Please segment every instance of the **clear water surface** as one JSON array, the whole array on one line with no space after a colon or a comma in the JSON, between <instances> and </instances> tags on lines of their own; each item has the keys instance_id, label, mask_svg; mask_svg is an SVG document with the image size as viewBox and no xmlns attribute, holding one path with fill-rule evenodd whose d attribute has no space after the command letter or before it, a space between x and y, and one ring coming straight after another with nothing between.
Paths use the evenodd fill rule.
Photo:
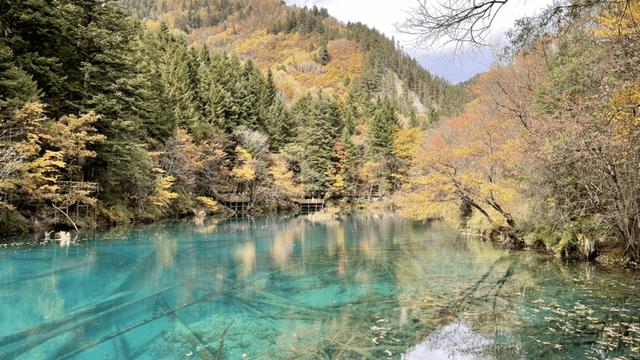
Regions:
<instances>
[{"instance_id":1,"label":"clear water surface","mask_svg":"<svg viewBox=\"0 0 640 360\"><path fill-rule=\"evenodd\" d=\"M0 359L284 359L333 358L356 359L400 358L409 359L589 359L640 358L640 278L637 273L602 269L588 264L567 264L555 259L524 253L511 253L462 235L441 223L417 224L387 218L325 223L315 223L302 219L275 221L231 222L202 226L188 225L156 226L114 230L84 237L74 245L19 246L0 249Z\"/></svg>"}]
</instances>

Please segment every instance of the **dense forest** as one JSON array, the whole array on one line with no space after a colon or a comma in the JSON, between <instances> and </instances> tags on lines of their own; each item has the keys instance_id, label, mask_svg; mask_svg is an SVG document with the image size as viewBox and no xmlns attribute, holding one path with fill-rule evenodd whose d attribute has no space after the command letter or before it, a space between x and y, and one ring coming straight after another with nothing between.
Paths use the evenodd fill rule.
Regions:
<instances>
[{"instance_id":1,"label":"dense forest","mask_svg":"<svg viewBox=\"0 0 640 360\"><path fill-rule=\"evenodd\" d=\"M560 3L537 16L521 20L511 35L512 44L496 67L472 80L468 86L474 97L461 115L440 121L421 142L418 158L403 192L398 194L396 201L405 215L417 218L440 217L459 219L515 247L526 245L551 251L560 256L575 256L592 259L602 253L628 264L636 264L640 259L640 69L640 1L569 1ZM434 33L442 34L442 28L427 15L417 19L428 30L427 35ZM462 34L458 27L445 29L453 31L453 36Z\"/></svg>"},{"instance_id":2,"label":"dense forest","mask_svg":"<svg viewBox=\"0 0 640 360\"><path fill-rule=\"evenodd\" d=\"M272 1L138 1L110 2L91 0L52 2L43 0L17 1L2 0L0 8L0 226L4 235L51 228L53 222L89 224L94 220L80 209L94 208L98 221L113 223L154 220L223 211L219 198L228 193L250 197L253 212L285 210L295 207L295 199L312 196L347 205L349 196L375 192L391 193L401 187L412 164L413 152L421 131L442 114L454 114L465 100L462 90L428 74L391 41L359 24L346 26L329 17L324 9L290 8ZM215 36L223 27L240 29L244 20L246 32L238 31L225 45L265 37L298 37L298 42L313 40L304 62L286 65L213 42L199 42L194 36L199 30ZM362 67L343 67L354 54L339 54L339 48L354 49ZM294 83L295 97L283 84L290 72L308 80ZM318 71L300 71L309 60ZM253 22L258 18L270 18L269 22ZM411 95L415 101L402 101Z\"/></svg>"},{"instance_id":3,"label":"dense forest","mask_svg":"<svg viewBox=\"0 0 640 360\"><path fill-rule=\"evenodd\" d=\"M281 0L256 0L248 1L226 0L208 0L188 1L172 0L152 1L122 0L121 3L147 21L147 27L155 27L160 22L166 22L171 27L178 29L189 44L198 47L205 45L213 51L237 54L243 60L250 60L263 71L270 69L274 72L274 81L284 100L289 104L310 92L320 89L329 90L342 97L352 91L352 82L357 82L369 92L392 97L407 115L414 107L418 113L429 114L433 117L457 113L466 100L462 87L452 86L444 80L431 74L405 53L395 41L387 38L377 31L359 23L342 24L330 16L326 9L316 7L306 8L287 6Z\"/></svg>"},{"instance_id":4,"label":"dense forest","mask_svg":"<svg viewBox=\"0 0 640 360\"><path fill-rule=\"evenodd\" d=\"M382 22L403 4L410 6L397 30L413 37L415 46L483 47L502 37L492 65L463 53L461 58L486 64L485 71L458 85L431 74L403 50L402 43L360 23L341 23L324 8L288 6L283 0L0 0L0 320L0 359L442 359L640 359L640 4L640 0L546 0L486 0L361 1ZM540 12L510 23L514 28L505 33L500 13L526 3ZM297 0L340 7L355 0Z\"/></svg>"},{"instance_id":5,"label":"dense forest","mask_svg":"<svg viewBox=\"0 0 640 360\"><path fill-rule=\"evenodd\" d=\"M295 210L299 198L318 197L347 210L354 198L385 194L399 214L409 217L447 219L479 231L511 247L529 246L565 257L595 258L600 255L634 265L640 258L639 84L640 2L632 0L561 3L536 16L519 20L494 68L457 87L428 73L393 40L361 24L341 24L323 9L290 7L277 0L114 1L80 0L60 2L4 0L0 2L0 222L3 235L47 229L58 223L85 225L155 220L227 211L220 200L232 193L249 198L252 213ZM95 209L95 220L86 210Z\"/></svg>"}]
</instances>

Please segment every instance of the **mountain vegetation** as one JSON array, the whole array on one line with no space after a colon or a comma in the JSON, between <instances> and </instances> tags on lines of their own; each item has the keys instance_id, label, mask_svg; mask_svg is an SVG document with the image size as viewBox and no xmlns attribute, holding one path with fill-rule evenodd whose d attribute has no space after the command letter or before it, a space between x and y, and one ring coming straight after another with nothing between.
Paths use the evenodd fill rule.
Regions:
<instances>
[{"instance_id":1,"label":"mountain vegetation","mask_svg":"<svg viewBox=\"0 0 640 360\"><path fill-rule=\"evenodd\" d=\"M475 78L468 86L474 98L461 115L440 121L422 141L410 178L396 197L396 203L405 215L416 218L435 217L457 219L488 232L511 246L527 245L548 250L560 256L575 256L592 259L602 253L613 253L613 259L635 265L640 259L640 75L637 70L640 65L640 1L619 1L571 1L554 5L540 16L521 20L502 61L489 71ZM438 23L434 17L423 20L427 34L437 30ZM451 23L442 24L442 31L450 30ZM461 29L453 26L453 37Z\"/></svg>"},{"instance_id":2,"label":"mountain vegetation","mask_svg":"<svg viewBox=\"0 0 640 360\"><path fill-rule=\"evenodd\" d=\"M120 1L80 0L53 2L42 0L0 1L0 228L4 235L44 229L71 219L81 225L93 222L87 208L95 209L98 222L117 223L173 218L223 210L222 201L229 193L249 197L254 212L292 209L297 199L310 195L345 204L353 194L397 191L406 179L420 131L437 117L455 114L465 100L463 90L427 73L392 41L360 24L343 24L330 17L325 9L288 7L279 1L263 0Z\"/></svg>"}]
</instances>

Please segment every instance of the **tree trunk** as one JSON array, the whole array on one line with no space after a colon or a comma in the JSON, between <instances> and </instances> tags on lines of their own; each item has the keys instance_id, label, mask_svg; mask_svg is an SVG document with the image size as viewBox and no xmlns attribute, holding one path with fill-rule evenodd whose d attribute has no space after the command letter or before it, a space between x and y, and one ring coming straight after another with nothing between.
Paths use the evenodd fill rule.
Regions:
<instances>
[{"instance_id":1,"label":"tree trunk","mask_svg":"<svg viewBox=\"0 0 640 360\"><path fill-rule=\"evenodd\" d=\"M490 206L503 216L508 225L512 228L515 228L515 222L511 215L502 209L502 208L493 198L493 196L491 196L485 200Z\"/></svg>"}]
</instances>

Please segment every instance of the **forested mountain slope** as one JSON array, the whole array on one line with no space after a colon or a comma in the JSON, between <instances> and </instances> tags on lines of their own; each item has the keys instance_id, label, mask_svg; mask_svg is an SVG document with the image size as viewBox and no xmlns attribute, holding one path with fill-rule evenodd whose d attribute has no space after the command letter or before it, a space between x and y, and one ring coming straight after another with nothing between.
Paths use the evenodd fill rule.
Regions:
<instances>
[{"instance_id":1,"label":"forested mountain slope","mask_svg":"<svg viewBox=\"0 0 640 360\"><path fill-rule=\"evenodd\" d=\"M311 9L288 6L279 0L122 0L122 6L132 10L143 19L165 22L182 33L189 43L197 47L204 45L215 52L235 53L243 60L250 60L263 71L271 68L279 92L287 102L296 100L308 92L319 88L330 89L343 97L354 87L370 93L375 92L391 96L403 105L403 111L408 114L413 106L417 112L450 115L460 110L464 102L464 94L461 87L453 86L443 79L432 75L406 54L391 40L362 24L343 24L330 16L326 10L315 7ZM151 21L149 27L157 26L157 22Z\"/></svg>"},{"instance_id":2,"label":"forested mountain slope","mask_svg":"<svg viewBox=\"0 0 640 360\"><path fill-rule=\"evenodd\" d=\"M342 25L328 16L324 10L291 8L273 1L124 2L143 17L163 20L144 23L119 3L100 0L75 0L56 2L41 0L0 1L0 235L46 229L56 224L91 223L93 208L99 221L114 223L144 221L222 211L225 198L232 194L248 198L253 212L294 208L297 199L313 195L347 207L352 195L393 192L402 185L411 166L421 129L442 114L455 113L463 99L460 89L430 75L396 47L393 42L359 24Z\"/></svg>"}]
</instances>

